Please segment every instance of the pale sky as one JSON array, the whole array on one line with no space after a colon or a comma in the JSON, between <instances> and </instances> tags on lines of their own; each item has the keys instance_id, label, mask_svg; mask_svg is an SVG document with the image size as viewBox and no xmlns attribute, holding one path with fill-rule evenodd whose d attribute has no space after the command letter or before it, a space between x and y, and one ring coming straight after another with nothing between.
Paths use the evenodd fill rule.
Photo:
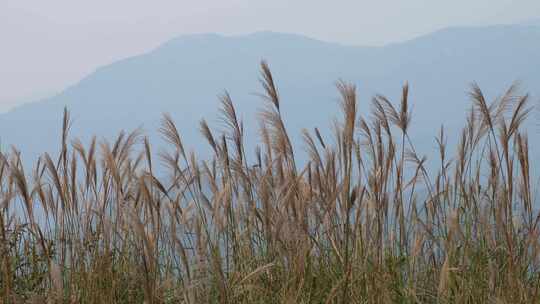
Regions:
<instances>
[{"instance_id":1,"label":"pale sky","mask_svg":"<svg viewBox=\"0 0 540 304\"><path fill-rule=\"evenodd\" d=\"M4 111L12 106L53 94L76 82L100 66L108 64L120 59L146 52L163 42L182 34L213 32L224 34L241 34L264 30L302 34L323 40L359 45L378 45L405 40L449 26L480 25L503 23L516 23L540 17L540 0L532 0L314 0L191 0L144 0L0 0L0 111Z\"/></svg>"}]
</instances>

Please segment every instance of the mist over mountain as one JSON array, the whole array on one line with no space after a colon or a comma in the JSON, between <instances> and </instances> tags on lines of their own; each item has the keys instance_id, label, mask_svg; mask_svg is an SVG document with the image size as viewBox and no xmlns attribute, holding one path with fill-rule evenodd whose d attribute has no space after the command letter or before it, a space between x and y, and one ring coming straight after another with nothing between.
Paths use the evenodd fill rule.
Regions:
<instances>
[{"instance_id":1,"label":"mist over mountain","mask_svg":"<svg viewBox=\"0 0 540 304\"><path fill-rule=\"evenodd\" d=\"M523 25L530 26L540 26L540 18L536 18L538 19L531 19L523 23Z\"/></svg>"},{"instance_id":2,"label":"mist over mountain","mask_svg":"<svg viewBox=\"0 0 540 304\"><path fill-rule=\"evenodd\" d=\"M535 101L539 95L540 71L540 26L521 25L457 28L446 29L405 42L379 47L350 46L324 42L297 35L263 32L242 36L224 36L212 34L182 36L172 40L146 54L130 58L99 68L93 73L54 97L24 105L0 115L0 134L2 149L12 144L21 150L25 159L32 159L44 151L56 152L60 141L62 109L67 106L73 116L72 137L80 137L86 144L93 135L110 139L121 131L142 127L154 142L158 142L156 135L162 113L167 112L175 119L186 146L201 151L209 150L198 130L200 119L206 118L216 130L224 129L219 120L219 93L229 92L245 125L247 140L254 145L258 127L255 115L264 102L255 94L262 91L259 82L259 64L262 58L267 60L273 72L282 101L282 110L287 125L293 133L293 141L300 146L300 129L317 127L327 131L333 117L339 117L338 98L335 82L340 79L357 84L360 116L369 117L371 97L379 92L398 104L402 85L408 81L410 85L410 98L413 109L412 129L413 137L423 153L431 153L435 147L434 138L442 124L447 128L453 142L471 104L467 94L471 82L476 81L488 96L493 98L502 93L516 80L520 81L523 90L531 93ZM538 139L538 131L531 122L528 134Z\"/></svg>"}]
</instances>

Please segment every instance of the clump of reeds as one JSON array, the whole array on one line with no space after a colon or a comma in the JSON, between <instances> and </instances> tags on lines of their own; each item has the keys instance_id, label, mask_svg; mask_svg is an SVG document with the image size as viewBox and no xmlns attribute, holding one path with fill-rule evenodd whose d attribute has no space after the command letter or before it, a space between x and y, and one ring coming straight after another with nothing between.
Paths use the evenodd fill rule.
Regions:
<instances>
[{"instance_id":1,"label":"clump of reeds","mask_svg":"<svg viewBox=\"0 0 540 304\"><path fill-rule=\"evenodd\" d=\"M416 152L409 134L411 118L407 84L403 88L401 101L395 104L383 96L373 98L370 114L366 114L367 104L358 105L355 86L341 81L336 85L341 97L342 118L335 123L332 138L324 138L318 128L302 132L309 161L301 166L283 120L280 95L268 66L263 61L261 81L265 106L260 115L260 143L253 158L246 155L243 125L228 94L222 96L222 119L228 130L216 135L204 120L199 126L214 155L205 161L187 151L172 119L165 114L160 132L171 146L156 157L149 140L137 132L120 134L113 143L92 139L88 146L68 136L70 120L66 110L59 158L43 155L31 170L24 168L17 149L0 156L0 303L438 303L531 303L540 301L540 214L534 204L535 184L531 176L531 157L526 133L520 128L530 110L528 95L517 95L515 86L490 104L476 85L471 89L472 106L457 147L448 152L446 132L442 128L436 139L441 164L434 170L426 165L426 158Z\"/></svg>"}]
</instances>

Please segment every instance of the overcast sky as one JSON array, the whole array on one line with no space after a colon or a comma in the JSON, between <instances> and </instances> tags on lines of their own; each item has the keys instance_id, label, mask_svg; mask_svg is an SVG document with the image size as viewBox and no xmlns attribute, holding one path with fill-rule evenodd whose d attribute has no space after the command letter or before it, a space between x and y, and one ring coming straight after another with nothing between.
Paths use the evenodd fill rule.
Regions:
<instances>
[{"instance_id":1,"label":"overcast sky","mask_svg":"<svg viewBox=\"0 0 540 304\"><path fill-rule=\"evenodd\" d=\"M240 34L263 30L303 34L319 39L357 45L378 45L405 40L449 26L514 23L540 17L540 0L370 0L271 0L267 1L249 0L152 0L0 0L0 112L22 102L31 101L54 93L76 82L99 66L127 57L145 52L178 35L189 33L215 32L225 34Z\"/></svg>"}]
</instances>

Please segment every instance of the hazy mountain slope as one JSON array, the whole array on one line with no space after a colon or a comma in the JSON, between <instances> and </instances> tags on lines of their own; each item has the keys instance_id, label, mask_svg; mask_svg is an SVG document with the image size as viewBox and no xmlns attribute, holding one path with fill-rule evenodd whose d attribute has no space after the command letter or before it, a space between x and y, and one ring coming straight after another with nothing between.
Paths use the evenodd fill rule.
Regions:
<instances>
[{"instance_id":1,"label":"hazy mountain slope","mask_svg":"<svg viewBox=\"0 0 540 304\"><path fill-rule=\"evenodd\" d=\"M535 18L537 19L533 19L527 20L527 21L523 23L523 25L534 26L540 26L540 18Z\"/></svg>"},{"instance_id":2,"label":"hazy mountain slope","mask_svg":"<svg viewBox=\"0 0 540 304\"><path fill-rule=\"evenodd\" d=\"M252 93L260 92L258 68L259 61L265 57L269 62L280 90L287 124L298 134L302 127L327 126L332 117L339 114L336 102L338 96L333 84L340 78L357 84L360 95L360 113L369 115L370 98L376 93L382 93L397 101L401 85L408 80L411 85L411 98L413 106L413 126L417 141L426 152L433 147L433 137L442 123L454 131L461 125L464 113L470 104L466 93L469 83L476 80L490 97L494 97L515 80L521 80L523 87L538 97L540 78L540 27L526 26L494 26L481 28L456 28L444 30L403 43L374 48L345 46L327 43L295 35L264 32L245 36L229 37L214 35L196 35L177 38L144 55L126 59L98 69L92 74L53 98L22 106L0 116L0 133L3 149L8 144L14 144L23 151L24 157L35 157L39 151L56 151L60 135L62 109L66 104L74 117L73 134L87 140L91 134L109 137L122 129L132 129L141 125L152 134L156 129L162 112L170 112L175 119L187 145L199 149L206 144L198 132L198 122L203 116L218 127L217 112L219 103L216 97L226 89L230 92L245 122L249 139L256 133L257 127L253 115L263 102Z\"/></svg>"}]
</instances>

